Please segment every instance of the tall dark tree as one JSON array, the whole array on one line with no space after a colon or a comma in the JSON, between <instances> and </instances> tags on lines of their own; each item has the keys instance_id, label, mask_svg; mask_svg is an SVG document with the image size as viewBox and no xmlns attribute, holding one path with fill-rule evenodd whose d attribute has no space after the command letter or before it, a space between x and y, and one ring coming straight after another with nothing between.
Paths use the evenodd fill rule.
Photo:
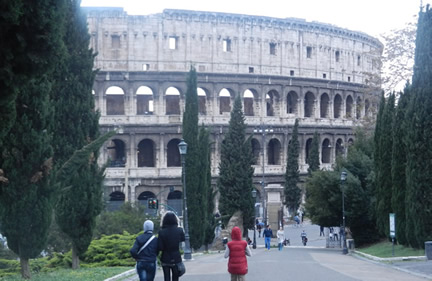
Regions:
<instances>
[{"instance_id":1,"label":"tall dark tree","mask_svg":"<svg viewBox=\"0 0 432 281\"><path fill-rule=\"evenodd\" d=\"M391 172L392 156L392 144L393 140L392 133L393 133L391 125L393 121L395 101L395 95L391 94L387 101L381 101L385 103L383 113L382 113L380 122L382 126L380 128L379 137L376 144L379 150L379 158L375 158L376 168L376 178L375 182L376 186L376 208L377 226L381 236L389 236L389 213L392 213L391 203L392 193L392 176Z\"/></svg>"},{"instance_id":2,"label":"tall dark tree","mask_svg":"<svg viewBox=\"0 0 432 281\"><path fill-rule=\"evenodd\" d=\"M405 208L406 188L406 148L404 140L405 138L405 126L406 111L408 106L409 98L408 89L409 85L406 86L405 93L399 93L399 101L395 113L393 123L393 141L391 170L392 174L392 192L391 205L396 217L396 235L398 242L404 245L408 244L405 231L406 227L406 212Z\"/></svg>"},{"instance_id":3,"label":"tall dark tree","mask_svg":"<svg viewBox=\"0 0 432 281\"><path fill-rule=\"evenodd\" d=\"M251 138L246 139L245 133L246 127L244 115L242 111L242 104L240 96L236 96L229 123L229 127L221 146L221 160L219 166L218 190L220 194L219 207L222 216L231 216L237 211L242 211L244 224L244 229L249 229L253 227L254 223L254 201L252 196L253 184L252 178L253 178L254 169L252 166L254 162L251 146Z\"/></svg>"},{"instance_id":4,"label":"tall dark tree","mask_svg":"<svg viewBox=\"0 0 432 281\"><path fill-rule=\"evenodd\" d=\"M412 232L414 235L408 238L411 245L415 247L424 247L424 242L432 239L432 198L430 195L432 192L432 175L430 172L432 168L432 123L432 78L432 11L428 4L426 10L420 12L419 16L416 43L414 73L411 87L410 88L410 103L408 113L410 119L408 123L406 135L407 137L407 158L406 177L407 181L406 198L407 232Z\"/></svg>"},{"instance_id":5,"label":"tall dark tree","mask_svg":"<svg viewBox=\"0 0 432 281\"><path fill-rule=\"evenodd\" d=\"M320 163L319 144L320 143L319 138L320 138L318 132L315 132L312 141L307 162L309 166L308 169L308 174L310 175L311 173L320 169Z\"/></svg>"},{"instance_id":6,"label":"tall dark tree","mask_svg":"<svg viewBox=\"0 0 432 281\"><path fill-rule=\"evenodd\" d=\"M95 55L89 47L90 36L88 32L86 19L85 15L81 12L79 0L67 1L66 29L63 39L67 51L63 57L63 63L58 65L56 76L57 83L52 98L55 102L54 151L55 167L59 168L71 157L74 152L99 137L99 114L95 111L94 100L92 90L95 74L93 70L93 64ZM67 188L60 194L55 211L56 221L60 228L72 241L72 268L79 269L79 257L85 253L92 239L96 217L102 210L102 188L104 168L100 169L97 163L98 147L88 159L88 164L81 167L74 173L70 174L60 185Z\"/></svg>"},{"instance_id":7,"label":"tall dark tree","mask_svg":"<svg viewBox=\"0 0 432 281\"><path fill-rule=\"evenodd\" d=\"M188 218L190 233L190 238L191 245L195 250L202 246L204 238L205 215L206 197L206 188L203 184L203 177L207 176L205 168L208 165L202 166L201 161L208 161L206 155L201 155L200 146L198 139L199 128L198 127L198 106L197 83L197 77L196 70L192 67L188 74L187 81L187 90L185 96L186 101L185 110L183 117L183 138L188 145L188 149L186 161L186 172L187 194Z\"/></svg>"},{"instance_id":8,"label":"tall dark tree","mask_svg":"<svg viewBox=\"0 0 432 281\"><path fill-rule=\"evenodd\" d=\"M296 119L293 129L291 139L288 145L288 154L287 165L285 175L285 186L284 190L285 200L285 204L288 209L291 213L295 213L298 209L300 205L301 201L301 190L298 186L299 178L299 163L298 165L299 157L299 152L298 129L298 119Z\"/></svg>"},{"instance_id":9,"label":"tall dark tree","mask_svg":"<svg viewBox=\"0 0 432 281\"><path fill-rule=\"evenodd\" d=\"M51 223L55 189L50 182L50 174L52 166L52 151L50 130L52 126L52 106L49 95L52 89L54 68L58 63L59 55L62 51L63 1L46 0L36 1L2 1L1 30L1 46L7 46L7 50L0 55L2 60L1 80L2 90L11 95L6 99L7 113L1 115L11 117L10 122L5 122L10 129L1 147L0 164L9 183L0 183L0 203L3 209L1 216L2 233L8 238L8 247L20 257L21 271L23 278L30 278L29 259L38 256L45 246L48 228ZM14 115L13 111L17 113L14 121Z\"/></svg>"}]
</instances>

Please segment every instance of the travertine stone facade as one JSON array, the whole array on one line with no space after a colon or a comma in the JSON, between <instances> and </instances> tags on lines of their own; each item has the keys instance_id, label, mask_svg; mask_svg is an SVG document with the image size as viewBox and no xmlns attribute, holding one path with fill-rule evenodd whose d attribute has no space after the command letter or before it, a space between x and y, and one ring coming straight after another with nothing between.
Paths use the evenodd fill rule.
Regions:
<instances>
[{"instance_id":1,"label":"travertine stone facade","mask_svg":"<svg viewBox=\"0 0 432 281\"><path fill-rule=\"evenodd\" d=\"M165 208L180 209L181 187L181 167L177 145L181 139L187 71L193 66L197 69L200 121L210 128L214 144L212 148L212 175L217 178L221 142L227 129L231 109L235 95L241 95L249 133L254 134L253 149L256 156L255 183L260 192L258 203L266 195L261 183L282 185L286 162L287 148L295 118L300 119L301 173L308 171L306 161L313 133L317 130L321 138L321 168L329 170L337 155L344 154L348 143L354 140L353 127L374 116L377 93L368 88L368 78L379 74L379 56L383 47L378 40L363 33L351 31L330 25L290 18L284 19L233 14L176 10L166 10L160 14L141 16L129 16L121 8L87 8L91 46L97 53L95 68L99 68L94 87L94 94L97 107L101 113L100 124L104 130L117 129L119 133L103 149L101 162L110 161L106 179L106 198L146 202L146 198L157 197Z\"/></svg>"}]
</instances>

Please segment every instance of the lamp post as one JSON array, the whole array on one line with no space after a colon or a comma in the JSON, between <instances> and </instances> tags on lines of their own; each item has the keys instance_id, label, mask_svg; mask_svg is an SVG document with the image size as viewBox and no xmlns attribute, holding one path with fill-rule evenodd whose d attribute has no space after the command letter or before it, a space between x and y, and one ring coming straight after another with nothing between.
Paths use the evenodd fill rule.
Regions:
<instances>
[{"instance_id":1,"label":"lamp post","mask_svg":"<svg viewBox=\"0 0 432 281\"><path fill-rule=\"evenodd\" d=\"M187 260L191 260L192 258L190 243L190 239L188 225L187 201L186 183L185 162L187 151L187 143L182 139L178 145L180 155L181 155L182 170L183 188L184 211L184 216L185 238L185 242L184 259Z\"/></svg>"},{"instance_id":2,"label":"lamp post","mask_svg":"<svg viewBox=\"0 0 432 281\"><path fill-rule=\"evenodd\" d=\"M346 180L347 176L347 173L344 171L342 171L340 180L341 180L342 198L342 206L343 224L343 233L342 231L343 239L343 254L347 254L348 252L346 241L345 224L345 215L344 196L344 184Z\"/></svg>"},{"instance_id":3,"label":"lamp post","mask_svg":"<svg viewBox=\"0 0 432 281\"><path fill-rule=\"evenodd\" d=\"M267 225L267 215L266 200L267 202L265 187L265 137L266 133L271 132L272 134L273 130L274 129L266 127L262 124L259 129L254 129L254 133L261 133L262 135L262 179L261 183L263 194L264 192L263 205L263 216L264 224Z\"/></svg>"},{"instance_id":4,"label":"lamp post","mask_svg":"<svg viewBox=\"0 0 432 281\"><path fill-rule=\"evenodd\" d=\"M256 193L257 193L255 189L255 187L252 191L252 196L254 199L254 234L252 248L255 249L256 249L256 211L255 207L256 201Z\"/></svg>"}]
</instances>

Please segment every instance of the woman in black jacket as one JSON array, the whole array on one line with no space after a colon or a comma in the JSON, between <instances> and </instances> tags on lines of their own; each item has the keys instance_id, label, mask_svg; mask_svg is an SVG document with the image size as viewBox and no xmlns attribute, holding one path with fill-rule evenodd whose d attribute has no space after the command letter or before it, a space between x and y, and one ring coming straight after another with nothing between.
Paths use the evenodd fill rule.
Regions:
<instances>
[{"instance_id":1,"label":"woman in black jacket","mask_svg":"<svg viewBox=\"0 0 432 281\"><path fill-rule=\"evenodd\" d=\"M179 247L180 243L185 240L185 236L184 232L182 228L178 227L178 220L176 215L171 212L167 212L164 217L162 221L162 227L158 235L158 248L162 253L161 260L164 276L164 281L178 281L179 277L178 275L177 264L178 263L182 262L182 258L180 254ZM171 272L172 274L172 280L171 277Z\"/></svg>"}]
</instances>

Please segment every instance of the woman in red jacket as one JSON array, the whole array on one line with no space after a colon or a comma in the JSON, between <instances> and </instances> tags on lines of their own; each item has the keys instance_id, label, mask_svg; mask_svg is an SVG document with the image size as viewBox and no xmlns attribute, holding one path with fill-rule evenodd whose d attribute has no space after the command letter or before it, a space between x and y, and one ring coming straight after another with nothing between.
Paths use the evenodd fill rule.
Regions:
<instances>
[{"instance_id":1,"label":"woman in red jacket","mask_svg":"<svg viewBox=\"0 0 432 281\"><path fill-rule=\"evenodd\" d=\"M245 281L245 275L247 274L248 270L246 255L251 256L251 252L247 242L241 239L241 229L235 226L232 230L231 235L232 241L228 242L224 256L225 258L229 257L228 264L228 271L231 275L231 281Z\"/></svg>"}]
</instances>

